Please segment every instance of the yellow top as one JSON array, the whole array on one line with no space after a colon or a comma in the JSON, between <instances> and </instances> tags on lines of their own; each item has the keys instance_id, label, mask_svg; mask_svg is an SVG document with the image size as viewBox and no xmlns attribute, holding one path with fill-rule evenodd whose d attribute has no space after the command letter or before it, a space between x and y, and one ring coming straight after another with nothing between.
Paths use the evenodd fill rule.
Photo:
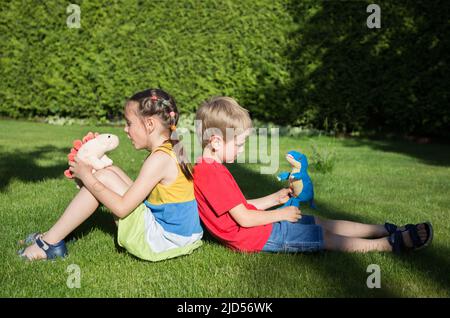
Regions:
<instances>
[{"instance_id":1,"label":"yellow top","mask_svg":"<svg viewBox=\"0 0 450 318\"><path fill-rule=\"evenodd\" d=\"M153 205L158 205L170 203L179 203L191 201L195 199L193 182L187 179L182 171L177 159L176 155L173 150L172 144L168 142L152 150L152 154L157 151L162 151L170 155L177 163L178 171L178 175L175 181L168 185L164 185L160 183L157 184L151 192L147 199L148 202Z\"/></svg>"}]
</instances>

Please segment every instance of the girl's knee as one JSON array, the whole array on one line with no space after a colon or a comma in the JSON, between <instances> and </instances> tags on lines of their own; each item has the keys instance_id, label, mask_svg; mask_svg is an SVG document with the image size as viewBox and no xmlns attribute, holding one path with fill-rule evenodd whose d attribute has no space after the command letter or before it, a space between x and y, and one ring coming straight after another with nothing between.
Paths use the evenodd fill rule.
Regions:
<instances>
[{"instance_id":1,"label":"girl's knee","mask_svg":"<svg viewBox=\"0 0 450 318\"><path fill-rule=\"evenodd\" d=\"M104 181L105 181L116 175L114 171L106 168L105 169L97 170L94 174L96 178L103 182Z\"/></svg>"},{"instance_id":2,"label":"girl's knee","mask_svg":"<svg viewBox=\"0 0 450 318\"><path fill-rule=\"evenodd\" d=\"M101 170L109 170L113 172L117 171L117 169L120 169L116 166L113 165L106 167L103 169Z\"/></svg>"}]
</instances>

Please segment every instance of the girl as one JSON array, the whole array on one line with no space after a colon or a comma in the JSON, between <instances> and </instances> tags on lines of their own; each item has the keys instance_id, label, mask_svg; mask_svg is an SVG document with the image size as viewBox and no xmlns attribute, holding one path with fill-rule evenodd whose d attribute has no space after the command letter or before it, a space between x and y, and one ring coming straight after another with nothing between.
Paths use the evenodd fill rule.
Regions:
<instances>
[{"instance_id":1,"label":"girl","mask_svg":"<svg viewBox=\"0 0 450 318\"><path fill-rule=\"evenodd\" d=\"M188 254L201 245L202 229L200 225L196 201L194 195L192 179L193 170L187 162L183 149L176 138L175 133L179 115L174 99L161 89L149 89L133 95L126 103L125 108L126 125L124 130L136 149L144 149L152 152L145 161L137 178L134 182L118 167L112 166L92 173L92 168L75 158L75 162L71 163L70 171L83 185L64 213L52 228L44 234L36 234L28 239L32 244L19 254L30 260L49 259L67 256L67 250L63 239L91 215L102 202L118 219L118 243L134 255L145 260L156 261Z\"/></svg>"}]
</instances>

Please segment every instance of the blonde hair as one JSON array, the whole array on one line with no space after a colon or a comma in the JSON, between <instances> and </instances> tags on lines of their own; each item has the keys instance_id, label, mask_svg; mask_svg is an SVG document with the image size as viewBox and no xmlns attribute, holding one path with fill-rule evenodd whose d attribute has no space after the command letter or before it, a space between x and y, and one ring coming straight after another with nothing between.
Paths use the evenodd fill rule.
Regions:
<instances>
[{"instance_id":1,"label":"blonde hair","mask_svg":"<svg viewBox=\"0 0 450 318\"><path fill-rule=\"evenodd\" d=\"M209 136L205 136L205 134L214 130L220 132L225 141L227 136L227 128L231 128L234 129L234 137L252 128L252 122L248 110L239 105L236 100L230 97L222 96L214 97L202 103L196 113L196 120L200 121L201 126L196 128L197 135L204 149L209 142Z\"/></svg>"}]
</instances>

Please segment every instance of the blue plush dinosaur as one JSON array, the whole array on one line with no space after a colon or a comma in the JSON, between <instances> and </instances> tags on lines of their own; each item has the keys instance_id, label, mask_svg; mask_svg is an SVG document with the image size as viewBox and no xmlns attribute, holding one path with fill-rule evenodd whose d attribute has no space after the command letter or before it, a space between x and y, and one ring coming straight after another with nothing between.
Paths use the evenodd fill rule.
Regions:
<instances>
[{"instance_id":1,"label":"blue plush dinosaur","mask_svg":"<svg viewBox=\"0 0 450 318\"><path fill-rule=\"evenodd\" d=\"M311 208L316 208L313 201L314 197L314 193L313 184L310 177L307 172L308 164L306 155L296 151L291 151L287 153L286 158L292 168L292 172L281 172L278 176L278 181L288 180L290 188L293 190L292 197L282 206L295 206L300 207L300 203L308 202Z\"/></svg>"}]
</instances>

